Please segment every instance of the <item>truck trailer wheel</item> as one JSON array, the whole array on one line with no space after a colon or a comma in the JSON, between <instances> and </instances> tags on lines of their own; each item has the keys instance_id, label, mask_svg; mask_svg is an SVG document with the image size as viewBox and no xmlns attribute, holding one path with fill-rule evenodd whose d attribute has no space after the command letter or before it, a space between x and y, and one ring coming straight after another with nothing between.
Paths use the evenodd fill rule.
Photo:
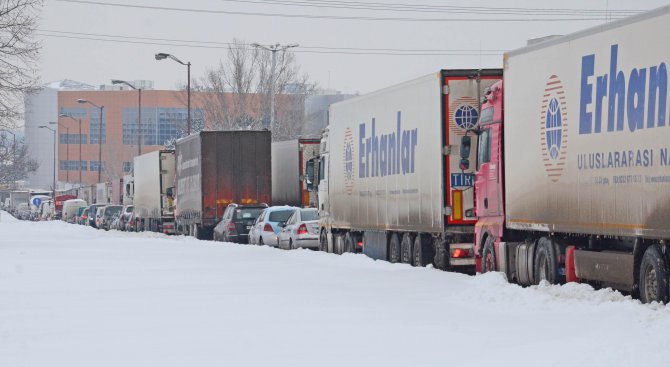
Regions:
<instances>
[{"instance_id":1,"label":"truck trailer wheel","mask_svg":"<svg viewBox=\"0 0 670 367\"><path fill-rule=\"evenodd\" d=\"M328 252L328 248L327 235L325 230L324 230L321 232L319 245L319 250L324 252Z\"/></svg>"},{"instance_id":2,"label":"truck trailer wheel","mask_svg":"<svg viewBox=\"0 0 670 367\"><path fill-rule=\"evenodd\" d=\"M348 231L345 235L344 242L344 252L349 253L355 253L355 239L353 235L349 232Z\"/></svg>"},{"instance_id":3,"label":"truck trailer wheel","mask_svg":"<svg viewBox=\"0 0 670 367\"><path fill-rule=\"evenodd\" d=\"M401 262L405 264L412 264L413 250L413 239L410 233L405 233L402 238L401 247Z\"/></svg>"},{"instance_id":4,"label":"truck trailer wheel","mask_svg":"<svg viewBox=\"0 0 670 367\"><path fill-rule=\"evenodd\" d=\"M490 272L492 271L496 271L496 264L497 264L495 251L494 246L495 239L491 236L488 236L483 247L482 252L482 263L481 268L482 273Z\"/></svg>"},{"instance_id":5,"label":"truck trailer wheel","mask_svg":"<svg viewBox=\"0 0 670 367\"><path fill-rule=\"evenodd\" d=\"M424 267L431 263L431 259L435 256L432 251L432 247L423 240L423 239L420 233L415 237L412 256L412 265L419 267Z\"/></svg>"},{"instance_id":6,"label":"truck trailer wheel","mask_svg":"<svg viewBox=\"0 0 670 367\"><path fill-rule=\"evenodd\" d=\"M400 262L401 258L401 242L397 233L392 233L389 244L388 259L390 263L396 263Z\"/></svg>"},{"instance_id":7,"label":"truck trailer wheel","mask_svg":"<svg viewBox=\"0 0 670 367\"><path fill-rule=\"evenodd\" d=\"M551 284L559 284L561 279L560 279L558 259L558 255L556 249L552 240L543 236L538 242L535 253L533 268L535 281L538 285L543 280L545 280Z\"/></svg>"},{"instance_id":8,"label":"truck trailer wheel","mask_svg":"<svg viewBox=\"0 0 670 367\"><path fill-rule=\"evenodd\" d=\"M638 281L640 297L641 301L645 303L649 303L654 301L668 303L669 298L668 278L669 274L667 264L658 245L653 245L648 247L643 256L641 261Z\"/></svg>"}]
</instances>

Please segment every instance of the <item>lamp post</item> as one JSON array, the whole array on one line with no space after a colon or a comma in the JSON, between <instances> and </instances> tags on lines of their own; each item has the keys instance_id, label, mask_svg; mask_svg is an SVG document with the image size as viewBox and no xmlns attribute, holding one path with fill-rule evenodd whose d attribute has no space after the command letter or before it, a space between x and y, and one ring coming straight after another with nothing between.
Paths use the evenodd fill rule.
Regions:
<instances>
[{"instance_id":1,"label":"lamp post","mask_svg":"<svg viewBox=\"0 0 670 367\"><path fill-rule=\"evenodd\" d=\"M169 58L183 65L187 66L187 137L191 132L191 98L190 77L190 73L191 63L189 62L184 63L173 55L165 53L158 53L154 55L156 60L163 60Z\"/></svg>"},{"instance_id":2,"label":"lamp post","mask_svg":"<svg viewBox=\"0 0 670 367\"><path fill-rule=\"evenodd\" d=\"M79 158L78 162L79 172L79 185L81 188L82 182L82 144L81 123L81 118L76 119L70 115L66 114L59 114L59 117L67 117L75 121L78 121L79 127L79 135L78 139L79 145ZM69 152L69 148L68 146L68 150Z\"/></svg>"},{"instance_id":3,"label":"lamp post","mask_svg":"<svg viewBox=\"0 0 670 367\"><path fill-rule=\"evenodd\" d=\"M63 125L59 123L55 122L49 122L49 124L54 125L58 125L59 128L65 128L66 132L66 160L67 164L65 165L66 167L66 183L69 182L69 141L70 137L69 132L69 127L63 127Z\"/></svg>"},{"instance_id":4,"label":"lamp post","mask_svg":"<svg viewBox=\"0 0 670 367\"><path fill-rule=\"evenodd\" d=\"M284 51L290 48L298 47L300 45L296 44L282 45L278 44L265 46L257 43L252 43L251 45L256 48L259 48L272 53L271 83L271 89L270 122L270 130L274 132L275 114L275 87L276 79L275 75L276 63L276 53L279 51Z\"/></svg>"},{"instance_id":5,"label":"lamp post","mask_svg":"<svg viewBox=\"0 0 670 367\"><path fill-rule=\"evenodd\" d=\"M83 99L78 99L77 102L81 104L89 104L99 109L100 113L99 118L99 132L98 141L99 149L98 172L98 178L97 182L100 183L101 181L101 177L102 155L102 132L103 112L104 106L99 106L90 101Z\"/></svg>"},{"instance_id":6,"label":"lamp post","mask_svg":"<svg viewBox=\"0 0 670 367\"><path fill-rule=\"evenodd\" d=\"M52 187L53 193L53 199L55 204L56 192L56 158L57 160L56 151L56 130L51 128L48 126L44 125L40 125L39 128L44 128L49 130L53 133L54 137L53 146L54 144L54 151L53 172L53 183Z\"/></svg>"},{"instance_id":7,"label":"lamp post","mask_svg":"<svg viewBox=\"0 0 670 367\"><path fill-rule=\"evenodd\" d=\"M141 110L142 92L142 88L137 88L130 83L122 80L112 80L112 84L124 84L128 86L134 90L138 90L138 138L137 143L138 147L138 151L137 156L141 155L141 142L142 138L141 121Z\"/></svg>"}]
</instances>

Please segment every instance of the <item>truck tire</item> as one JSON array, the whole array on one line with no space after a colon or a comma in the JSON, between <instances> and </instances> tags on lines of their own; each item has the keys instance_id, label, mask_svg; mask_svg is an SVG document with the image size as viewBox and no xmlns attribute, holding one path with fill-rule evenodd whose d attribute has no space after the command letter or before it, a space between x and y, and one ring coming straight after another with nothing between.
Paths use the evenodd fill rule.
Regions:
<instances>
[{"instance_id":1,"label":"truck tire","mask_svg":"<svg viewBox=\"0 0 670 367\"><path fill-rule=\"evenodd\" d=\"M445 241L435 240L435 253L433 261L435 268L445 271L449 269L449 258L448 243Z\"/></svg>"},{"instance_id":2,"label":"truck tire","mask_svg":"<svg viewBox=\"0 0 670 367\"><path fill-rule=\"evenodd\" d=\"M412 237L410 233L405 233L402 238L401 247L401 262L405 264L412 264L413 250L413 246L414 242Z\"/></svg>"},{"instance_id":3,"label":"truck tire","mask_svg":"<svg viewBox=\"0 0 670 367\"><path fill-rule=\"evenodd\" d=\"M497 271L497 264L495 251L494 246L495 239L491 236L487 236L484 246L482 250L482 259L481 272L484 273L488 272Z\"/></svg>"},{"instance_id":4,"label":"truck tire","mask_svg":"<svg viewBox=\"0 0 670 367\"><path fill-rule=\"evenodd\" d=\"M396 263L400 262L401 258L401 242L397 233L393 233L390 238L388 256L388 261L392 263Z\"/></svg>"},{"instance_id":5,"label":"truck tire","mask_svg":"<svg viewBox=\"0 0 670 367\"><path fill-rule=\"evenodd\" d=\"M431 246L424 241L421 234L417 234L415 238L413 248L412 265L419 267L424 267L432 262L430 261L434 256Z\"/></svg>"},{"instance_id":6,"label":"truck tire","mask_svg":"<svg viewBox=\"0 0 670 367\"><path fill-rule=\"evenodd\" d=\"M535 284L539 284L543 280L545 280L551 284L559 284L561 280L559 272L558 255L556 249L552 240L545 237L539 239L535 252L533 267L534 277Z\"/></svg>"},{"instance_id":7,"label":"truck tire","mask_svg":"<svg viewBox=\"0 0 670 367\"><path fill-rule=\"evenodd\" d=\"M348 231L345 235L344 242L344 252L349 253L355 253L355 240L353 235L349 232Z\"/></svg>"},{"instance_id":8,"label":"truck tire","mask_svg":"<svg viewBox=\"0 0 670 367\"><path fill-rule=\"evenodd\" d=\"M646 250L641 261L638 280L640 299L643 303L650 303L654 301L664 303L668 303L670 296L670 291L668 281L669 274L668 270L668 266L658 245L651 245Z\"/></svg>"},{"instance_id":9,"label":"truck tire","mask_svg":"<svg viewBox=\"0 0 670 367\"><path fill-rule=\"evenodd\" d=\"M319 250L324 252L328 252L328 248L327 235L325 230L324 230L321 232L319 245Z\"/></svg>"}]
</instances>

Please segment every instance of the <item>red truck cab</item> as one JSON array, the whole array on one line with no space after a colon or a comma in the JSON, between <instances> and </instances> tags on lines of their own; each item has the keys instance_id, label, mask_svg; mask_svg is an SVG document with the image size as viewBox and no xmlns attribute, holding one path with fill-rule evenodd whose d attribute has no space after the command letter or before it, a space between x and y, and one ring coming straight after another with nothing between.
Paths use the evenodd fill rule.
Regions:
<instances>
[{"instance_id":1,"label":"red truck cab","mask_svg":"<svg viewBox=\"0 0 670 367\"><path fill-rule=\"evenodd\" d=\"M505 218L504 214L503 165L502 145L503 141L503 81L499 81L486 90L482 106L481 115L479 123L475 180L475 210L478 220L475 230L476 271L481 272L498 270L497 261L499 257L499 244L502 237Z\"/></svg>"}]
</instances>

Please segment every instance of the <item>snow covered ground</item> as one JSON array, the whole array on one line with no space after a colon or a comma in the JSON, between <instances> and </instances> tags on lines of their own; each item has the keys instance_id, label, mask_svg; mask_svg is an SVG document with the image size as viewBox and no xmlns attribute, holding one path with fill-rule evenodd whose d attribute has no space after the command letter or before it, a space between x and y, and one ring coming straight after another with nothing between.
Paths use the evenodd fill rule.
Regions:
<instances>
[{"instance_id":1,"label":"snow covered ground","mask_svg":"<svg viewBox=\"0 0 670 367\"><path fill-rule=\"evenodd\" d=\"M360 255L335 255L305 250L284 251L271 248L218 243L144 233L107 232L58 222L19 222L2 212L0 216L0 366L125 366L480 366L486 364L504 366L609 366L668 365L670 361L670 307L643 304L608 290L595 291L586 285L542 286L525 289L506 283L498 273L474 277L375 261Z\"/></svg>"}]
</instances>

